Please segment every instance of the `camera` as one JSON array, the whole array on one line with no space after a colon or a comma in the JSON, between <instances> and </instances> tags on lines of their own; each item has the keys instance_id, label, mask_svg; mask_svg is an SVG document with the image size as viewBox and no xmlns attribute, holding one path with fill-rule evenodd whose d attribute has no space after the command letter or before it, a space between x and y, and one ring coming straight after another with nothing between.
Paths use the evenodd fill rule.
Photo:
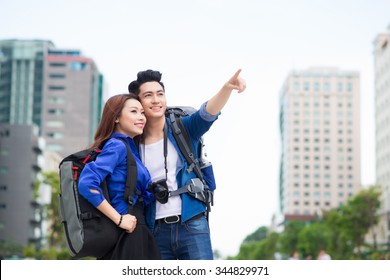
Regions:
<instances>
[{"instance_id":1,"label":"camera","mask_svg":"<svg viewBox=\"0 0 390 280\"><path fill-rule=\"evenodd\" d=\"M169 192L167 184L166 179L161 179L156 182L152 182L150 186L150 189L156 198L156 200L162 204L163 204L167 203L169 195Z\"/></svg>"}]
</instances>

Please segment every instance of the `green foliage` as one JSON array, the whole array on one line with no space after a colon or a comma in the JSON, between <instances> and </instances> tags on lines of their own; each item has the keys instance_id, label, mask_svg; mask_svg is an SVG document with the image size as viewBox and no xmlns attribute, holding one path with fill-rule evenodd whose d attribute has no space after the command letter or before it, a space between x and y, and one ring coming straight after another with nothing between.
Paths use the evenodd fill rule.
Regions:
<instances>
[{"instance_id":1,"label":"green foliage","mask_svg":"<svg viewBox=\"0 0 390 280\"><path fill-rule=\"evenodd\" d=\"M357 249L360 254L360 248L364 243L364 239L365 235L369 232L370 228L378 223L378 219L377 212L380 207L380 202L379 198L381 194L381 192L378 186L372 186L371 188L365 189L360 192L355 196L349 200L348 204L341 209L343 217L344 227L345 233L352 243Z\"/></svg>"},{"instance_id":2,"label":"green foliage","mask_svg":"<svg viewBox=\"0 0 390 280\"><path fill-rule=\"evenodd\" d=\"M10 242L8 242L0 241L0 259L2 259L15 258L15 257L19 258L23 256L23 246Z\"/></svg>"},{"instance_id":3,"label":"green foliage","mask_svg":"<svg viewBox=\"0 0 390 280\"><path fill-rule=\"evenodd\" d=\"M317 256L319 251L322 249L328 248L329 243L331 234L329 229L324 223L315 222L303 228L298 234L298 250L301 254L305 256L309 255L313 256Z\"/></svg>"},{"instance_id":4,"label":"green foliage","mask_svg":"<svg viewBox=\"0 0 390 280\"><path fill-rule=\"evenodd\" d=\"M325 213L323 218L318 220L314 220L309 223L295 221L291 221L286 224L284 230L281 234L273 233L268 234L268 229L263 226L245 238L240 248L238 255L229 259L246 260L251 260L258 259L269 260L274 259L275 253L279 252L289 256L292 251L298 251L300 256L312 256L314 260L322 248L331 254L333 259L347 260L350 259L389 259L390 252L377 252L375 244L370 246L365 250L365 254L361 253L361 249L364 245L364 238L372 227L378 223L378 219L377 212L380 207L380 199L381 191L378 186L372 186L367 189L364 189L353 197L348 200L346 205L331 210Z\"/></svg>"},{"instance_id":5,"label":"green foliage","mask_svg":"<svg viewBox=\"0 0 390 280\"><path fill-rule=\"evenodd\" d=\"M327 250L333 257L335 259L350 259L353 254L354 247L350 241L348 236L346 232L346 228L347 226L345 222L345 218L343 215L342 207L337 209L333 209L325 214L323 222L330 231L330 241L328 245Z\"/></svg>"},{"instance_id":6,"label":"green foliage","mask_svg":"<svg viewBox=\"0 0 390 280\"><path fill-rule=\"evenodd\" d=\"M232 259L241 260L270 260L274 259L275 252L277 251L278 240L279 238L279 234L275 232L272 232L265 238L259 241L255 241L250 243L248 242L242 244L240 248L239 254Z\"/></svg>"},{"instance_id":7,"label":"green foliage","mask_svg":"<svg viewBox=\"0 0 390 280\"><path fill-rule=\"evenodd\" d=\"M301 221L290 221L292 222L288 222L285 226L285 229L280 238L280 245L281 245L280 249L281 253L283 253L289 256L291 252L296 251L297 251L298 243L298 235L301 230L305 227L306 223Z\"/></svg>"},{"instance_id":8,"label":"green foliage","mask_svg":"<svg viewBox=\"0 0 390 280\"><path fill-rule=\"evenodd\" d=\"M258 241L260 241L266 238L268 234L268 228L264 226L261 227L256 230L256 231L249 235L244 239L243 243L250 243Z\"/></svg>"},{"instance_id":9,"label":"green foliage","mask_svg":"<svg viewBox=\"0 0 390 280\"><path fill-rule=\"evenodd\" d=\"M61 222L58 207L58 196L60 192L60 183L59 174L56 172L50 172L48 173L44 173L44 183L45 183L51 186L52 197L51 198L51 203L48 207L47 216L48 221L49 219L50 226L48 235L50 239L48 240L49 246L60 247L65 248L66 244L63 226Z\"/></svg>"}]
</instances>

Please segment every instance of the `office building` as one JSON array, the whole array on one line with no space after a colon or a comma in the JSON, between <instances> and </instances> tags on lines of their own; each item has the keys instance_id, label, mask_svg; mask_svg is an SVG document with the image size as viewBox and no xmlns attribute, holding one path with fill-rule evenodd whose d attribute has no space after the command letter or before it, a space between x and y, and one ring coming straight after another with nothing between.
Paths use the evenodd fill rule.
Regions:
<instances>
[{"instance_id":1,"label":"office building","mask_svg":"<svg viewBox=\"0 0 390 280\"><path fill-rule=\"evenodd\" d=\"M39 128L39 133L47 143L46 150L55 151L63 157L77 150L87 147L92 141L101 115L103 103L103 78L93 60L84 56L77 50L56 48L52 42L43 40L0 40L0 123L32 125L36 124Z\"/></svg>"},{"instance_id":2,"label":"office building","mask_svg":"<svg viewBox=\"0 0 390 280\"><path fill-rule=\"evenodd\" d=\"M285 220L309 220L318 215L322 215L324 211L345 204L346 200L358 192L361 188L360 167L360 96L359 73L352 71L342 71L336 68L311 68L304 71L291 71L285 81L280 93L280 123L281 145L280 184L279 188L280 208Z\"/></svg>"},{"instance_id":3,"label":"office building","mask_svg":"<svg viewBox=\"0 0 390 280\"><path fill-rule=\"evenodd\" d=\"M101 116L103 104L103 78L96 65L92 59L84 56L77 50L56 48L52 42L44 40L0 40L0 119L1 135L0 152L0 240L23 245L33 242L41 244L42 232L42 199L34 196L34 183L43 185L41 171L58 171L59 160L72 153L85 148L91 144ZM43 161L43 156L47 157L47 163Z\"/></svg>"},{"instance_id":4,"label":"office building","mask_svg":"<svg viewBox=\"0 0 390 280\"><path fill-rule=\"evenodd\" d=\"M0 124L0 229L0 241L24 246L33 243L39 244L41 236L41 205L37 202L37 198L34 194L34 187L39 180L39 175L42 169L44 163L42 154L44 147L44 140L38 136L38 127L35 125L16 125Z\"/></svg>"},{"instance_id":5,"label":"office building","mask_svg":"<svg viewBox=\"0 0 390 280\"><path fill-rule=\"evenodd\" d=\"M381 208L379 212L379 224L375 231L378 244L387 244L387 247L390 248L390 109L389 111L390 103L390 24L387 33L379 34L374 41L374 50L375 82L375 120L376 166L376 183L381 186L383 191L381 198Z\"/></svg>"}]
</instances>

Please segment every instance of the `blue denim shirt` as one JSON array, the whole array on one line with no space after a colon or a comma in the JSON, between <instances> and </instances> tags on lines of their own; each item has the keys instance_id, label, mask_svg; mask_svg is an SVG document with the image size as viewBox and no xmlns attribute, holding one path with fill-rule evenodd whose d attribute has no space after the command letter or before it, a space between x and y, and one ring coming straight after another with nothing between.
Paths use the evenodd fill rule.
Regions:
<instances>
[{"instance_id":1,"label":"blue denim shirt","mask_svg":"<svg viewBox=\"0 0 390 280\"><path fill-rule=\"evenodd\" d=\"M128 203L124 199L125 186L127 175L127 151L123 142L117 138L125 138L128 143L136 161L138 174L136 188L141 191L144 205L149 204L155 198L147 189L151 181L150 175L148 171L141 161L139 154L133 139L125 135L114 132L104 146L101 153L97 157L95 161L86 164L80 175L79 185L78 186L80 194L96 207L102 203L104 199L100 185L103 180L107 177L107 183L110 200L111 205L121 214L126 214L128 211ZM99 190L99 193L91 192L91 189ZM146 221L149 226L152 224L152 220ZM135 193L135 203L138 199L138 195Z\"/></svg>"},{"instance_id":2,"label":"blue denim shirt","mask_svg":"<svg viewBox=\"0 0 390 280\"><path fill-rule=\"evenodd\" d=\"M218 117L220 113L214 116L209 114L206 110L206 103L204 103L198 111L189 116L183 117L182 120L191 140L195 154L198 154L198 144L201 137L207 132ZM167 117L166 122L168 126L168 138L176 149L181 159L183 165L178 167L176 178L178 184L178 188L184 187L191 178L196 178L196 174L193 171L189 173L185 170L188 168L188 164L184 156L181 152L175 139L172 130L169 119ZM181 195L182 203L182 222L186 221L198 214L205 212L206 208L205 204L189 195L185 193ZM156 212L156 203L155 201L147 207L146 216L148 220L154 220Z\"/></svg>"}]
</instances>

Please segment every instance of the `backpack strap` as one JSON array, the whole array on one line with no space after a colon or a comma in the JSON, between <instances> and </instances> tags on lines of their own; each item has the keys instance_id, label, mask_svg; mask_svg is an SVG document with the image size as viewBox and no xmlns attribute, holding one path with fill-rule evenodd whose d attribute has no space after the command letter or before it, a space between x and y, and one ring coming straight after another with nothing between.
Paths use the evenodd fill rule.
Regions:
<instances>
[{"instance_id":1,"label":"backpack strap","mask_svg":"<svg viewBox=\"0 0 390 280\"><path fill-rule=\"evenodd\" d=\"M199 163L194 154L188 133L187 132L181 119L176 117L172 111L169 116L173 133L173 134L181 152L186 159L189 165L187 172L191 172L193 169L197 176L197 177L203 181L203 176L200 168Z\"/></svg>"},{"instance_id":2,"label":"backpack strap","mask_svg":"<svg viewBox=\"0 0 390 280\"><path fill-rule=\"evenodd\" d=\"M206 182L204 181L198 159L195 157L188 133L180 117L178 119L173 112L170 112L169 117L171 124L173 134L180 150L190 167L187 170L188 173L193 170L197 176L200 181L206 186ZM186 187L184 187L170 194L171 196L180 194L186 192L190 192L196 195L200 195L201 199L206 205L206 217L209 221L209 215L208 215L211 210L210 205L211 194L208 190L202 191L191 191L193 185L197 184L190 184ZM167 133L165 130L163 134Z\"/></svg>"},{"instance_id":3,"label":"backpack strap","mask_svg":"<svg viewBox=\"0 0 390 280\"><path fill-rule=\"evenodd\" d=\"M117 139L123 142L125 145L127 152L127 171L126 186L124 196L125 201L127 201L131 207L134 206L134 198L136 192L139 197L141 202L142 197L140 196L141 192L137 189L136 190L136 185L138 176L137 165L133 154L126 140L118 137Z\"/></svg>"}]
</instances>

